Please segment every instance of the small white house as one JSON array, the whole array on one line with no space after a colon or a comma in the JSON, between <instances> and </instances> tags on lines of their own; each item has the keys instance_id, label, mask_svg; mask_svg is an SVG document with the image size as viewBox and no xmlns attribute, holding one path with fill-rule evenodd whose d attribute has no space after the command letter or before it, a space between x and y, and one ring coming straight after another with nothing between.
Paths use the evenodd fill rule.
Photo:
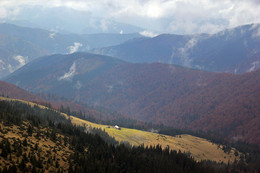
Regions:
<instances>
[{"instance_id":1,"label":"small white house","mask_svg":"<svg viewBox=\"0 0 260 173\"><path fill-rule=\"evenodd\" d=\"M120 127L117 125L115 125L114 128L120 130Z\"/></svg>"}]
</instances>

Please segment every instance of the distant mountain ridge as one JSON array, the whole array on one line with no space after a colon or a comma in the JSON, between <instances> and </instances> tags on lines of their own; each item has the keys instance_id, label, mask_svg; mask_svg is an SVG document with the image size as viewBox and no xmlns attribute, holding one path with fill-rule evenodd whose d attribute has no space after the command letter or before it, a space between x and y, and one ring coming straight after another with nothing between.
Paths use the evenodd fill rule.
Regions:
<instances>
[{"instance_id":1,"label":"distant mountain ridge","mask_svg":"<svg viewBox=\"0 0 260 173\"><path fill-rule=\"evenodd\" d=\"M35 28L22 27L5 23L1 23L0 28L0 78L2 78L24 65L32 60L37 58L41 56L53 54L58 53L66 54L67 53L72 53L78 51L87 51L91 49L101 47L115 45L137 37L142 37L139 33L127 34L86 34L82 35L72 34L61 34L51 31Z\"/></svg>"},{"instance_id":2,"label":"distant mountain ridge","mask_svg":"<svg viewBox=\"0 0 260 173\"><path fill-rule=\"evenodd\" d=\"M32 8L24 6L19 8L19 15L16 16L15 19L11 18L6 18L2 20L16 25L23 26L30 26L44 29L58 32L68 34L68 33L85 34L110 33L115 33L119 34L121 32L128 34L131 33L137 33L143 31L144 29L136 26L116 21L108 17L104 18L95 17L87 12L78 11L69 7L65 8L59 7L48 8L44 8L39 6ZM31 15L36 14L38 15Z\"/></svg>"},{"instance_id":3,"label":"distant mountain ridge","mask_svg":"<svg viewBox=\"0 0 260 173\"><path fill-rule=\"evenodd\" d=\"M116 46L109 47L98 49L94 49L93 52L100 54L112 56L131 62L135 62L139 63L146 62L160 62L178 65L186 67L210 71L217 72L227 72L236 74L239 73L244 73L255 70L260 68L260 24L253 24L249 25L245 25L230 29L225 30L212 35L207 34L185 35L163 34L153 38L138 39L120 44Z\"/></svg>"},{"instance_id":4,"label":"distant mountain ridge","mask_svg":"<svg viewBox=\"0 0 260 173\"><path fill-rule=\"evenodd\" d=\"M75 53L68 55L54 55L40 58L26 65L6 78L6 81L15 84L27 90L35 92L53 93L94 106L100 106L130 115L135 118L146 121L155 123L159 123L178 128L185 128L217 132L227 136L235 140L240 139L252 143L260 144L259 138L260 132L258 125L260 122L260 75L259 70L241 75L235 75L224 73L215 73L184 68L172 65L159 63L143 64L128 63L111 57L92 54L80 53Z\"/></svg>"}]
</instances>

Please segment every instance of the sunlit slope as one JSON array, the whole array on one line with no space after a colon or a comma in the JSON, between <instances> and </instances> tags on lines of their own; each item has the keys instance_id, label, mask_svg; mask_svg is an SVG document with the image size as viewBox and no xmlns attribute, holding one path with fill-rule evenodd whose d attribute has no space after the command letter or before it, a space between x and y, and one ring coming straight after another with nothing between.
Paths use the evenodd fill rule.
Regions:
<instances>
[{"instance_id":1,"label":"sunlit slope","mask_svg":"<svg viewBox=\"0 0 260 173\"><path fill-rule=\"evenodd\" d=\"M159 144L164 148L168 146L171 149L184 152L190 152L191 156L198 160L210 160L218 162L222 162L228 163L228 161L233 162L235 158L239 160L239 157L235 157L234 153L235 151L233 148L229 154L225 153L221 148L223 147L208 141L205 139L185 134L176 136L176 137L149 132L133 129L123 128L117 129L112 126L109 126L92 123L75 117L70 116L72 123L88 127L90 126L93 127L105 129L105 130L109 135L114 137L118 141L122 142L127 141L132 145L139 145L143 144L146 146L155 145Z\"/></svg>"},{"instance_id":2,"label":"sunlit slope","mask_svg":"<svg viewBox=\"0 0 260 173\"><path fill-rule=\"evenodd\" d=\"M134 129L124 128L121 127L120 130L117 129L112 126L104 125L97 124L71 116L67 116L65 113L60 113L70 119L72 123L81 126L104 129L110 136L114 137L117 141L121 142L128 141L132 145L136 145L136 146L144 144L146 146L155 145L159 144L164 148L168 146L170 149L184 152L189 153L197 160L212 160L212 161L228 163L228 161L233 162L236 158L238 161L239 156L235 157L234 153L236 152L233 148L229 154L228 154L223 151L221 146L208 141L205 139L185 134L174 137L166 135L163 135L155 133L144 131ZM29 104L33 106L37 104L25 101L16 99L12 99L1 97L0 96L0 100L19 101ZM38 106L44 109L49 109L49 108L39 105Z\"/></svg>"}]
</instances>

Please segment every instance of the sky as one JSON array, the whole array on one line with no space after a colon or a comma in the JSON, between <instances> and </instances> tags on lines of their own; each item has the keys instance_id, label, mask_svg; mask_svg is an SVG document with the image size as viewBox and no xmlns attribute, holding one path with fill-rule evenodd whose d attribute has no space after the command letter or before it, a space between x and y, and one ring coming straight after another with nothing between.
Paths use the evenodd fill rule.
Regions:
<instances>
[{"instance_id":1,"label":"sky","mask_svg":"<svg viewBox=\"0 0 260 173\"><path fill-rule=\"evenodd\" d=\"M66 7L93 16L105 19L111 19L116 21L133 25L153 31L168 33L180 33L184 34L203 33L214 33L223 29L235 27L241 25L255 23L260 23L260 0L0 0L0 19L11 18L19 16L24 6L42 6L43 8Z\"/></svg>"}]
</instances>

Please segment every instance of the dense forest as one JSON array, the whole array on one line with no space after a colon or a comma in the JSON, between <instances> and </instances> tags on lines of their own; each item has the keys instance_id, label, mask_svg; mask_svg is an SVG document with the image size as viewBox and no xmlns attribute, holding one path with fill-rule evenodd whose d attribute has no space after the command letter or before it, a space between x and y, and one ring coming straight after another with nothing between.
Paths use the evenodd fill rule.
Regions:
<instances>
[{"instance_id":1,"label":"dense forest","mask_svg":"<svg viewBox=\"0 0 260 173\"><path fill-rule=\"evenodd\" d=\"M223 151L227 153L231 152L231 148L235 148L245 154L241 156L239 164L241 169L248 170L260 170L260 165L258 164L260 161L260 153L259 146L254 144L250 144L242 141L231 141L224 136L219 133L212 131L197 131L186 129L178 129L161 124L159 125L140 121L123 117L121 119L109 120L101 120L94 117L81 112L71 111L69 107L65 108L62 105L59 110L60 111L91 122L107 125L111 125L120 124L121 127L138 129L141 130L154 132L166 135L175 136L183 134L187 134L198 137L204 138L210 141L219 145L223 145ZM119 113L111 111L107 109L103 108L98 108L100 112L113 114L119 114Z\"/></svg>"},{"instance_id":2,"label":"dense forest","mask_svg":"<svg viewBox=\"0 0 260 173\"><path fill-rule=\"evenodd\" d=\"M68 120L58 112L50 109L42 109L37 106L33 106L19 102L14 102L0 101L1 138L0 147L1 145L0 156L1 160L6 160L1 165L1 172L28 172L47 171L51 168L55 170L54 172L228 172L232 170L236 171L240 169L245 169L240 161L232 165L218 164L209 161L197 162L185 154L177 151L171 151L167 148L163 150L160 145L147 147L143 146L134 147L124 144L118 144L114 139L109 137L104 131L95 129L91 133L87 133L83 127L77 127ZM59 146L47 149L49 153L43 156L39 156L43 149L35 144L32 147L30 136L37 138L47 138ZM18 138L7 138L8 129L15 126L23 129L23 141ZM68 157L63 157L59 158L58 153L64 151L70 154ZM101 134L102 138L99 136Z\"/></svg>"}]
</instances>

